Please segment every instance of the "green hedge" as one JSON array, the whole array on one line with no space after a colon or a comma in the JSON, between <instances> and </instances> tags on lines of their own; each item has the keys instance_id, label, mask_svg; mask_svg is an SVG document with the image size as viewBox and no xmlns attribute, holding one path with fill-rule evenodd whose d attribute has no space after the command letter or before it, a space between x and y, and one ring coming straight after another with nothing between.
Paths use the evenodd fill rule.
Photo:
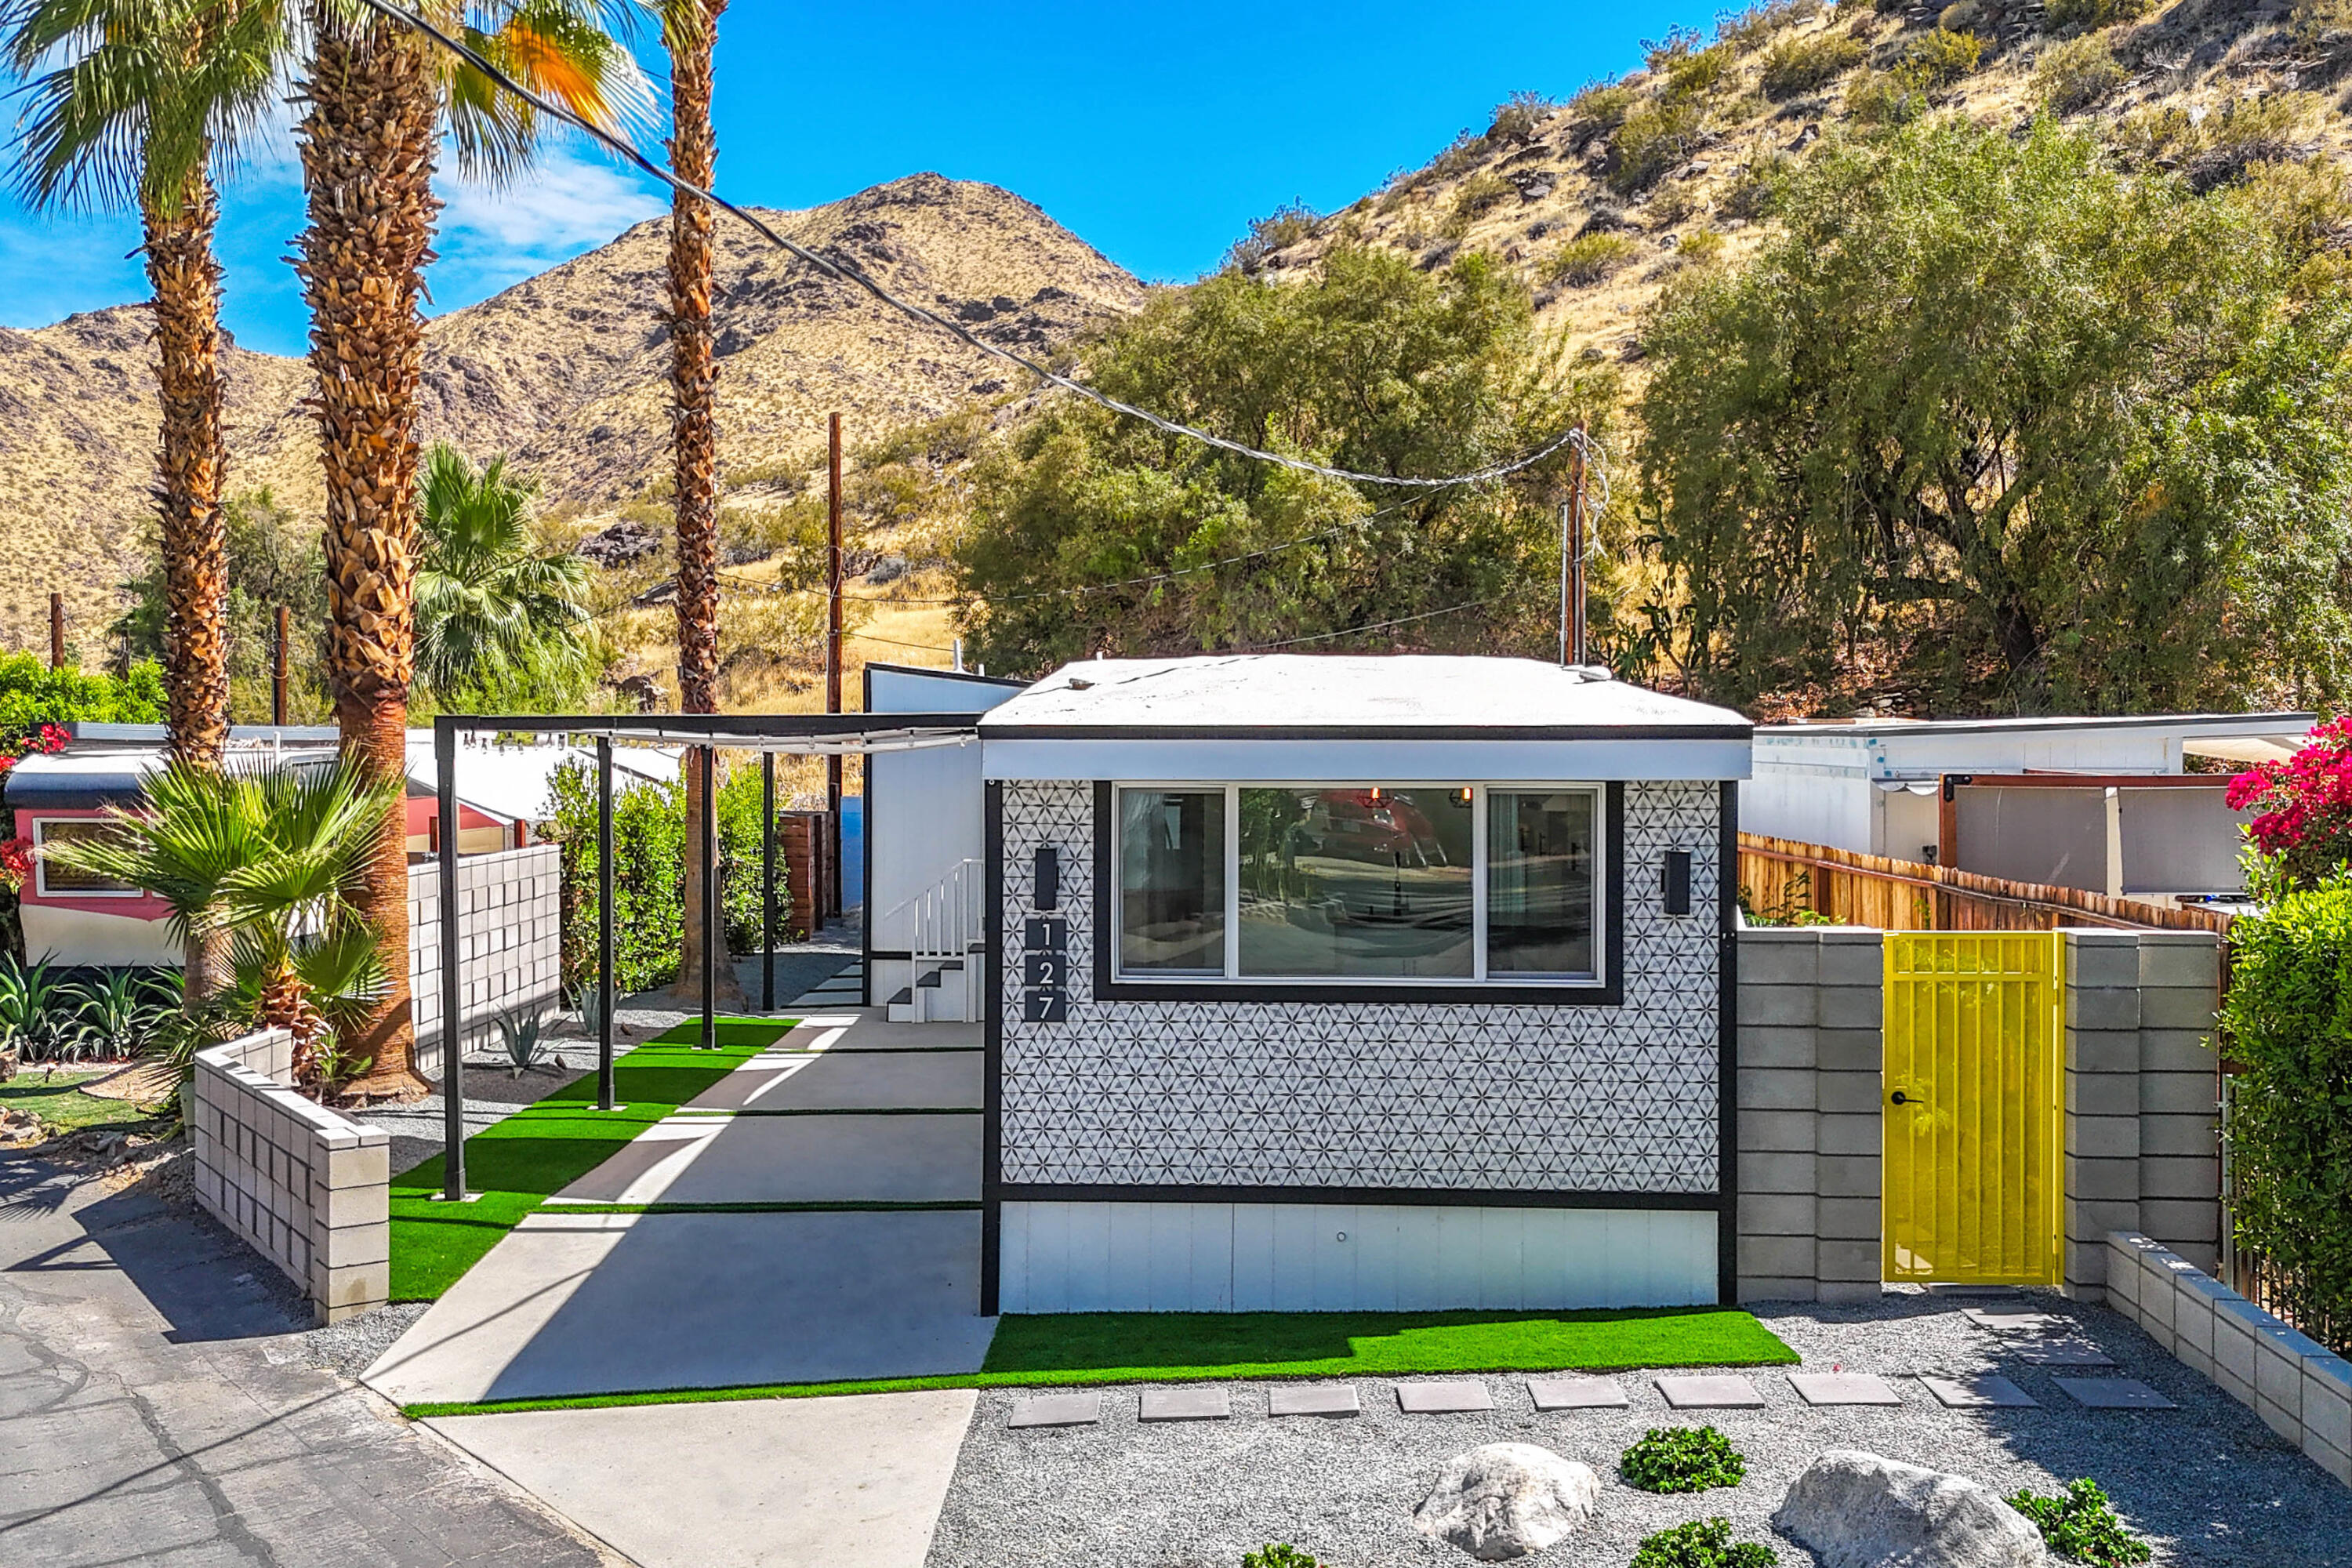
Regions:
<instances>
[{"instance_id":1,"label":"green hedge","mask_svg":"<svg viewBox=\"0 0 2352 1568\"><path fill-rule=\"evenodd\" d=\"M2231 1089L2231 1159L2239 1190L2235 1213L2239 1239L2300 1275L2301 1308L2341 1323L2352 1321L2352 881L2340 878L2316 889L2288 894L2258 914L2240 917L2231 926L2232 978L2221 1016L2227 1058L2242 1069Z\"/></svg>"}]
</instances>

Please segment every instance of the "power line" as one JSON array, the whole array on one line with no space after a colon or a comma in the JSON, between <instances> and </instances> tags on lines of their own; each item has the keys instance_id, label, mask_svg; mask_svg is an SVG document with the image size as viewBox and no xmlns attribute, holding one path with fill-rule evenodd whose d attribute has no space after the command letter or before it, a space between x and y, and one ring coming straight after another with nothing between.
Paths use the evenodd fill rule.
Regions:
<instances>
[{"instance_id":1,"label":"power line","mask_svg":"<svg viewBox=\"0 0 2352 1568\"><path fill-rule=\"evenodd\" d=\"M1477 601L1456 605L1390 620L1273 642L1212 650L1215 652L1256 652L1328 640L1358 634L1372 632L1483 607L1500 602L1507 595L1497 595Z\"/></svg>"},{"instance_id":2,"label":"power line","mask_svg":"<svg viewBox=\"0 0 2352 1568\"><path fill-rule=\"evenodd\" d=\"M1372 474L1336 468L1250 447L1159 416L1110 396L1015 353L982 339L961 323L894 295L846 257L833 260L787 239L747 210L655 164L631 143L558 103L526 88L470 47L390 0L362 0L368 7L428 38L539 111L583 132L673 191L705 201L732 216L771 243L827 276L855 285L912 320L945 331L975 349L1109 410L1137 419L1159 430L1252 459L1346 482L1434 489L1492 481L1537 465L1580 437L1572 426L1525 456L1460 475L1432 479Z\"/></svg>"}]
</instances>

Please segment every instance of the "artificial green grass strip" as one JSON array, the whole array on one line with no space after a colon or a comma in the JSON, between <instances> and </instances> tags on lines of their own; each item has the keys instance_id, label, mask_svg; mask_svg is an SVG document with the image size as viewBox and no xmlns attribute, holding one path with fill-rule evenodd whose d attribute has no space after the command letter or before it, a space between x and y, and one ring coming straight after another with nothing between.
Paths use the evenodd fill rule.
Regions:
<instances>
[{"instance_id":1,"label":"artificial green grass strip","mask_svg":"<svg viewBox=\"0 0 2352 1568\"><path fill-rule=\"evenodd\" d=\"M639 1214L651 1215L722 1213L883 1213L979 1211L984 1206L980 1201L926 1201L840 1200L833 1201L775 1201L654 1203L644 1205L557 1203L545 1211L553 1214Z\"/></svg>"},{"instance_id":2,"label":"artificial green grass strip","mask_svg":"<svg viewBox=\"0 0 2352 1568\"><path fill-rule=\"evenodd\" d=\"M741 1118L818 1117L860 1116L870 1117L944 1116L975 1116L984 1114L983 1108L965 1106L936 1107L829 1107L803 1108L760 1107L728 1108L724 1107L693 1108L691 1113Z\"/></svg>"},{"instance_id":3,"label":"artificial green grass strip","mask_svg":"<svg viewBox=\"0 0 2352 1568\"><path fill-rule=\"evenodd\" d=\"M638 1392L470 1404L420 1404L403 1407L410 1418L507 1412L1004 1386L1034 1387L1223 1380L1797 1363L1799 1355L1749 1314L1727 1308L1569 1312L1542 1316L1468 1312L1411 1313L1064 1314L1003 1317L980 1373L823 1383Z\"/></svg>"},{"instance_id":4,"label":"artificial green grass strip","mask_svg":"<svg viewBox=\"0 0 2352 1568\"><path fill-rule=\"evenodd\" d=\"M436 1198L445 1178L444 1156L436 1154L393 1179L391 1195L391 1300L403 1301L436 1300L524 1217L551 1197L613 1156L646 1130L715 1084L758 1052L758 1044L747 1042L710 1051L686 1051L654 1042L636 1047L615 1062L616 1097L626 1108L607 1113L593 1110L596 1084L593 1073L470 1136L466 1141L467 1202L450 1205Z\"/></svg>"},{"instance_id":5,"label":"artificial green grass strip","mask_svg":"<svg viewBox=\"0 0 2352 1568\"><path fill-rule=\"evenodd\" d=\"M800 1022L795 1018L773 1018L720 1015L714 1021L714 1036L719 1048L741 1047L766 1047L781 1038ZM698 1015L667 1029L648 1043L655 1045L683 1045L698 1047L701 1037L701 1021Z\"/></svg>"}]
</instances>

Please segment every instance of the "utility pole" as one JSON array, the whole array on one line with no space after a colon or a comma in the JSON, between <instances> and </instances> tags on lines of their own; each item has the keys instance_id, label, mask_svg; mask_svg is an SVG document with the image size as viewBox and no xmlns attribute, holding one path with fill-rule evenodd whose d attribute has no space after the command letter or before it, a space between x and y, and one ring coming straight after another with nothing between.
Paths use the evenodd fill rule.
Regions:
<instances>
[{"instance_id":1,"label":"utility pole","mask_svg":"<svg viewBox=\"0 0 2352 1568\"><path fill-rule=\"evenodd\" d=\"M275 726L283 727L288 724L289 653L290 613L289 607L281 605L276 611L276 639L273 658L272 721Z\"/></svg>"},{"instance_id":2,"label":"utility pole","mask_svg":"<svg viewBox=\"0 0 2352 1568\"><path fill-rule=\"evenodd\" d=\"M1570 447L1570 495L1561 512L1561 544L1559 659L1562 667L1586 663L1586 596L1584 584L1584 518L1586 486L1586 425L1580 420Z\"/></svg>"},{"instance_id":3,"label":"utility pole","mask_svg":"<svg viewBox=\"0 0 2352 1568\"><path fill-rule=\"evenodd\" d=\"M836 715L843 711L844 573L842 507L842 418L837 412L829 416L828 470L828 623L826 672L826 712ZM838 909L841 894L842 812L844 774L843 758L837 752L827 758L828 856L825 890L821 894L810 927L813 934L828 906Z\"/></svg>"},{"instance_id":4,"label":"utility pole","mask_svg":"<svg viewBox=\"0 0 2352 1568\"><path fill-rule=\"evenodd\" d=\"M53 670L64 668L65 661L64 614L61 592L53 590L49 595L50 651L50 667Z\"/></svg>"}]
</instances>

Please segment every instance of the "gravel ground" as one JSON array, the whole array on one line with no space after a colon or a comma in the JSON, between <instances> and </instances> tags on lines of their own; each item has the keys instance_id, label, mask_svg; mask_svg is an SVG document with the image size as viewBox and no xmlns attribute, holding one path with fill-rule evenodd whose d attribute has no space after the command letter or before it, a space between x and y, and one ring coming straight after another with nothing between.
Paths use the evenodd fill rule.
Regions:
<instances>
[{"instance_id":1,"label":"gravel ground","mask_svg":"<svg viewBox=\"0 0 2352 1568\"><path fill-rule=\"evenodd\" d=\"M291 1337L292 1355L312 1365L326 1367L356 1383L363 1372L430 1309L430 1302L398 1302Z\"/></svg>"},{"instance_id":2,"label":"gravel ground","mask_svg":"<svg viewBox=\"0 0 2352 1568\"><path fill-rule=\"evenodd\" d=\"M1644 1535L1689 1519L1728 1516L1739 1539L1769 1542L1787 1568L1816 1562L1811 1553L1772 1532L1768 1520L1790 1481L1821 1449L1851 1446L1970 1477L2006 1495L2021 1486L2050 1493L2077 1476L2092 1476L2156 1548L2155 1563L2225 1568L2352 1568L2352 1501L2341 1486L2116 1313L2037 1297L2047 1310L2071 1316L2128 1374L2153 1384L2183 1406L2173 1412L2095 1412L2074 1405L2043 1370L2002 1358L1996 1338L1960 1315L1971 1302L1903 1292L1867 1308L1761 1307L1757 1314L1803 1356L1807 1367L1885 1373L2003 1372L2042 1402L2041 1410L1947 1411L1916 1382L1897 1381L1901 1408L1808 1408L1776 1367L1746 1370L1767 1401L1762 1410L1671 1414L1646 1373L1622 1373L1630 1411L1536 1414L1521 1374L1486 1376L1498 1409L1477 1415L1401 1415L1387 1379L1358 1383L1364 1415L1345 1420L1266 1417L1266 1384L1235 1384L1231 1422L1140 1426L1137 1387L1108 1389L1099 1426L1011 1432L1004 1424L1021 1390L983 1390L928 1560L930 1568L1234 1568L1245 1550L1288 1540L1332 1568L1467 1563L1466 1553L1420 1536L1407 1523L1444 1458L1487 1441L1533 1442L1593 1467L1605 1487L1595 1525L1539 1558L1561 1568L1623 1568ZM1748 1479L1738 1488L1669 1498L1631 1490L1616 1478L1617 1456L1653 1426L1715 1424L1748 1458Z\"/></svg>"}]
</instances>

